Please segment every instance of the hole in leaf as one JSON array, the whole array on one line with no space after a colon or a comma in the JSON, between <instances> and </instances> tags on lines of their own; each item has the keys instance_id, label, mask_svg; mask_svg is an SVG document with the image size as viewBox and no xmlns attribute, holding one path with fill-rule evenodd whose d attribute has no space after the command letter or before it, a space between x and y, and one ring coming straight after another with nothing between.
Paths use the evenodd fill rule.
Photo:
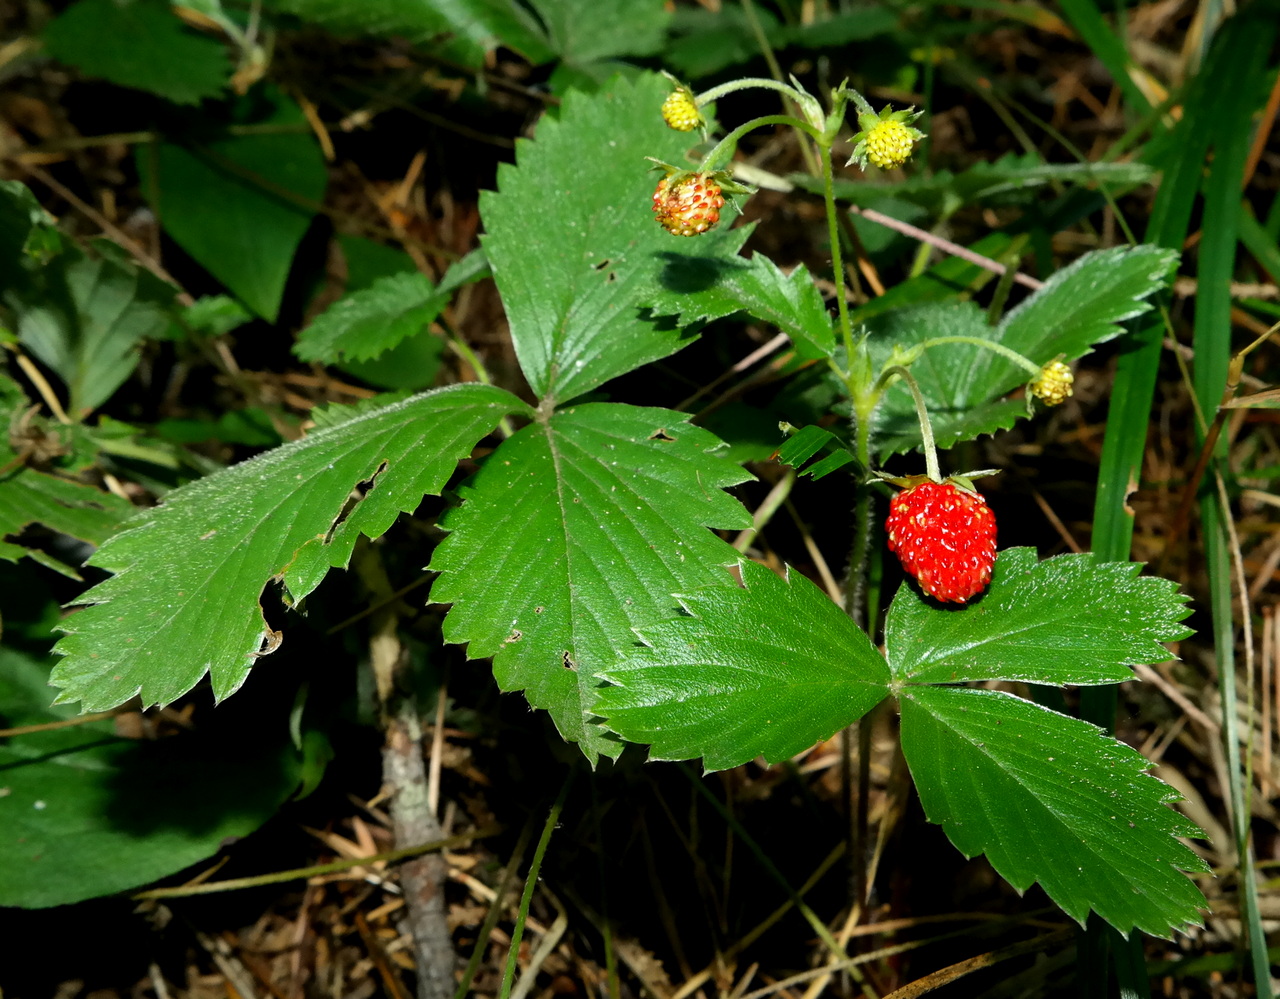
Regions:
<instances>
[{"instance_id":1,"label":"hole in leaf","mask_svg":"<svg viewBox=\"0 0 1280 999\"><path fill-rule=\"evenodd\" d=\"M648 439L666 442L674 442L675 438L671 437L666 431L665 428L659 428L652 433Z\"/></svg>"},{"instance_id":2,"label":"hole in leaf","mask_svg":"<svg viewBox=\"0 0 1280 999\"><path fill-rule=\"evenodd\" d=\"M563 652L563 664L564 668L574 671L577 671L577 666L573 661L568 651Z\"/></svg>"},{"instance_id":3,"label":"hole in leaf","mask_svg":"<svg viewBox=\"0 0 1280 999\"><path fill-rule=\"evenodd\" d=\"M389 466L384 460L369 478L357 483L351 491L342 509L331 525L324 539L325 544L331 543L336 533L374 487L377 480Z\"/></svg>"}]
</instances>

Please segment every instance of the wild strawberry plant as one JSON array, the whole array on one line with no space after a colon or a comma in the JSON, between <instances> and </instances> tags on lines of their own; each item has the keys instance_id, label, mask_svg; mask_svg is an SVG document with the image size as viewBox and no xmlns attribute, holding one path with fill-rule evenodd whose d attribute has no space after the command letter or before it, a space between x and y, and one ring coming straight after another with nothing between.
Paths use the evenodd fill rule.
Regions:
<instances>
[{"instance_id":1,"label":"wild strawberry plant","mask_svg":"<svg viewBox=\"0 0 1280 999\"><path fill-rule=\"evenodd\" d=\"M843 292L832 157L855 111L852 162L898 165L919 138L911 110L873 109L858 92L841 87L826 108L796 85L741 79L699 96L654 74L567 96L482 198L483 254L500 291L531 402L493 384L457 384L393 402L330 408L304 438L175 490L103 542L89 562L112 575L83 595L58 647L57 700L103 711L138 695L146 706L171 702L208 676L217 699L229 698L283 638L264 622L265 600L301 607L331 568L346 568L359 537L376 538L447 485L459 462L496 429L501 437L439 524L449 533L430 556L432 602L448 606L443 637L491 663L499 687L524 693L592 763L641 742L655 759L701 759L708 769L787 759L893 698L901 713L902 745L927 813L967 856L983 853L1017 890L1038 882L1068 914L1162 935L1198 923L1200 894L1186 874L1206 867L1180 839L1200 832L1167 805L1177 796L1148 773L1144 758L1098 729L992 685L1105 685L1131 678L1130 666L1165 660L1189 610L1172 583L1084 554L1040 560L1030 548L994 552L995 536L969 471L944 477L938 450L1007 428L1071 393L1070 363L1121 332L1168 280L1174 255L1148 245L1086 253L1000 317L972 303L909 290L853 311ZM750 477L687 413L610 401L609 381L680 351L713 319L744 312L789 334L798 357L819 365L830 412L852 416L848 437L812 425L777 433L781 460L819 476L840 472L857 498L848 605L841 608L796 572L784 579L743 557L714 532L747 529L752 518L728 490ZM816 155L830 229L836 317L804 267L785 273L762 255L742 256L748 227L732 227L733 198L747 196L728 170L737 141L753 128L781 124L800 129ZM414 333L483 262L469 257L439 289L417 276L387 277L339 302L303 332L297 354L322 363L376 357ZM882 653L861 627L860 579L869 546L885 543L872 509L896 485L908 486L888 530L921 582L902 585L889 607ZM716 98L750 85L781 91L799 112L756 119L689 154ZM14 193L7 214L22 221L21 251L35 260L44 225ZM879 465L890 455L923 452L924 474L888 482ZM918 500L939 489L961 499L962 518ZM958 583L948 553L957 537L969 560Z\"/></svg>"}]
</instances>

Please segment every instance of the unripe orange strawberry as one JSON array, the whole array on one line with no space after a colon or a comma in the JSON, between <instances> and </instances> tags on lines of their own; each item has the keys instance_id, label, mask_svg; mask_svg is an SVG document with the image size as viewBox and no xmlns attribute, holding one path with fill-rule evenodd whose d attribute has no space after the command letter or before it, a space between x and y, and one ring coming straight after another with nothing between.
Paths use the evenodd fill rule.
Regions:
<instances>
[{"instance_id":1,"label":"unripe orange strawberry","mask_svg":"<svg viewBox=\"0 0 1280 999\"><path fill-rule=\"evenodd\" d=\"M963 603L982 591L990 581L996 554L996 523L989 507L980 495L947 482L926 481L898 494L892 501L886 525L889 549L897 554L905 570L917 579L922 589L940 601Z\"/></svg>"},{"instance_id":2,"label":"unripe orange strawberry","mask_svg":"<svg viewBox=\"0 0 1280 999\"><path fill-rule=\"evenodd\" d=\"M720 186L710 173L692 173L665 177L659 183L653 197L653 210L658 222L669 232L676 235L692 236L705 232L719 221L719 210L724 204Z\"/></svg>"}]
</instances>

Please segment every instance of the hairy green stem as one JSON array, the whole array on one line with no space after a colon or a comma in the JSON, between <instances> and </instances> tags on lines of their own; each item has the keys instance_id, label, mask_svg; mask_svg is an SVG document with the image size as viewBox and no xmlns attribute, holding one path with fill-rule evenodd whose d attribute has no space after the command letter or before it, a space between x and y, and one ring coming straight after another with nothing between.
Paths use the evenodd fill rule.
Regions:
<instances>
[{"instance_id":1,"label":"hairy green stem","mask_svg":"<svg viewBox=\"0 0 1280 999\"><path fill-rule=\"evenodd\" d=\"M798 103L802 100L802 95L793 87L778 80L767 78L740 78L719 85L695 96L696 106L700 108L730 93L745 89L758 88L779 91Z\"/></svg>"},{"instance_id":2,"label":"hairy green stem","mask_svg":"<svg viewBox=\"0 0 1280 999\"><path fill-rule=\"evenodd\" d=\"M877 389L891 377L896 375L902 378L911 392L919 420L926 463L926 471L930 479L935 482L942 482L935 440L924 399L914 378L906 368L899 365L893 365L886 368L877 385Z\"/></svg>"},{"instance_id":3,"label":"hairy green stem","mask_svg":"<svg viewBox=\"0 0 1280 999\"><path fill-rule=\"evenodd\" d=\"M854 351L852 326L846 299L845 277L836 204L834 192L834 179L829 140L824 138L814 138L818 146L821 166L828 226L833 275L842 338L847 356L846 364L851 364Z\"/></svg>"},{"instance_id":4,"label":"hairy green stem","mask_svg":"<svg viewBox=\"0 0 1280 999\"><path fill-rule=\"evenodd\" d=\"M736 128L723 138L704 157L699 169L702 173L718 168L720 160L733 152L739 139L756 128L773 124L793 126L811 136L817 143L822 141L822 132L803 120L787 115L766 115L751 120Z\"/></svg>"},{"instance_id":5,"label":"hairy green stem","mask_svg":"<svg viewBox=\"0 0 1280 999\"><path fill-rule=\"evenodd\" d=\"M1037 376L1041 374L1043 366L1035 363L1021 354L998 342L978 337L957 335L932 338L922 342L918 346L921 350L932 346L953 343L962 343L975 345L992 351L1004 357L1030 373Z\"/></svg>"}]
</instances>

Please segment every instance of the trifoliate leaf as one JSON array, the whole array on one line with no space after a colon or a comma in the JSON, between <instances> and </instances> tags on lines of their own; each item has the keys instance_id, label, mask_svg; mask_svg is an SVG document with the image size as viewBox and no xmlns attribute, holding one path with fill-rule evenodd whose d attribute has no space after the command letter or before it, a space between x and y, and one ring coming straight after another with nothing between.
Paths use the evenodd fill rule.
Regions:
<instances>
[{"instance_id":1,"label":"trifoliate leaf","mask_svg":"<svg viewBox=\"0 0 1280 999\"><path fill-rule=\"evenodd\" d=\"M676 613L674 594L713 584L733 586L726 569L739 555L705 528L739 529L750 525L750 517L723 489L750 476L715 452L723 445L711 434L689 424L687 414L613 404L589 404L571 408L521 429L490 455L473 481L460 491L465 500L440 522L452 532L438 547L429 568L442 573L432 588L431 601L453 604L443 627L446 641L467 644L470 658L493 657L494 674L502 690L524 690L531 705L548 710L564 738L578 742L593 763L599 754L616 755L621 748L594 719L599 672L608 668L634 639L631 627Z\"/></svg>"},{"instance_id":2,"label":"trifoliate leaf","mask_svg":"<svg viewBox=\"0 0 1280 999\"><path fill-rule=\"evenodd\" d=\"M380 537L401 513L414 511L424 495L438 493L459 461L505 414L526 411L524 404L501 389L469 383L427 393L318 432L171 492L160 506L105 543L89 562L115 574L76 601L92 605L68 617L56 651L66 657L54 669L52 683L62 689L58 702L80 700L85 710L107 710L140 693L144 706L167 703L190 690L208 671L216 698L226 698L240 687L270 634L259 606L265 587L279 579L295 603L314 590L330 567L345 567L358 536Z\"/></svg>"},{"instance_id":3,"label":"trifoliate leaf","mask_svg":"<svg viewBox=\"0 0 1280 999\"><path fill-rule=\"evenodd\" d=\"M652 759L702 758L708 771L734 767L762 755L772 764L791 757L858 719L886 696L889 672L884 659L838 605L803 576L792 572L785 581L764 566L748 561L741 563L744 588L712 587L679 597L689 615L637 628L645 647L627 650L623 658L601 675L612 684L599 692L598 710L612 728L629 741L651 744Z\"/></svg>"},{"instance_id":4,"label":"trifoliate leaf","mask_svg":"<svg viewBox=\"0 0 1280 999\"><path fill-rule=\"evenodd\" d=\"M926 306L883 314L871 320L870 348L876 361L881 363L895 346L904 349L937 337L963 336L992 341L1018 352L1038 366L1062 356L1069 361L1089 353L1092 346L1122 334L1120 323L1150 310L1147 298L1166 285L1173 259L1170 251L1145 245L1091 252L1061 270L992 328L977 306L968 302ZM988 348L969 343L947 343L929 347L911 367L928 408L939 448L1007 428L1025 412L1025 403L1004 398L1034 377L1032 373ZM900 380L889 388L876 412L874 438L882 456L920 447L919 424L909 390Z\"/></svg>"},{"instance_id":5,"label":"trifoliate leaf","mask_svg":"<svg viewBox=\"0 0 1280 999\"><path fill-rule=\"evenodd\" d=\"M86 73L122 86L149 91L178 104L192 105L221 93L232 69L227 49L220 41L188 30L165 0L134 0L125 4L112 0L79 0L48 26L44 39L54 57Z\"/></svg>"},{"instance_id":6,"label":"trifoliate leaf","mask_svg":"<svg viewBox=\"0 0 1280 999\"><path fill-rule=\"evenodd\" d=\"M703 303L695 287L666 309L655 306L650 312L680 315L681 320L642 318L641 308L672 297L668 289L675 283L687 290L684 277L704 259L732 259L748 233L730 229L728 207L718 227L696 237L671 236L653 219L652 196L659 179L647 157L683 165L691 136L668 129L659 112L671 84L658 74L647 74L632 82L617 78L592 96L570 92L557 118L543 117L533 142L517 144L517 165L499 167L498 193L482 193L481 210L488 233L482 241L505 305L518 360L535 394L565 403L617 376L678 351L692 336L682 327L725 312L723 302Z\"/></svg>"},{"instance_id":7,"label":"trifoliate leaf","mask_svg":"<svg viewBox=\"0 0 1280 999\"><path fill-rule=\"evenodd\" d=\"M1032 548L1014 548L1001 553L994 568L992 582L982 597L963 607L945 608L925 601L910 584L900 587L886 621L885 648L895 679L920 683L951 683L992 680L1009 680L1051 685L1092 685L1121 682L1133 678L1129 666L1164 661L1171 656L1162 643L1179 640L1192 632L1179 622L1190 614L1186 598L1171 580L1139 575L1141 564L1103 561L1092 554L1062 555L1039 562Z\"/></svg>"},{"instance_id":8,"label":"trifoliate leaf","mask_svg":"<svg viewBox=\"0 0 1280 999\"><path fill-rule=\"evenodd\" d=\"M1002 692L962 688L908 685L901 690L901 744L926 814L967 858L983 852L997 872L1020 892L1037 882L1066 913L1083 924L1091 909L1126 936L1134 928L1162 937L1201 923L1199 909L1207 905L1196 886L1183 872L1207 872L1207 864L1174 837L1200 837L1200 829L1166 805L1180 796L1146 772L1150 765L1141 755L1095 727Z\"/></svg>"},{"instance_id":9,"label":"trifoliate leaf","mask_svg":"<svg viewBox=\"0 0 1280 999\"><path fill-rule=\"evenodd\" d=\"M1020 382L1018 376L993 385L985 376L997 360L1003 373L1008 374L1008 362L986 349L964 344L949 343L928 348L909 367L925 400L937 446L946 449L961 441L1012 427L1017 420L1026 416L1026 402L1004 398ZM995 341L998 331L987 324L984 313L970 301L931 304L888 312L870 321L871 336L868 342L876 369L882 365L896 346L906 350L923 341L937 337L963 336ZM883 457L921 447L918 416L909 390L900 379L888 388L874 414L872 440ZM1021 372L1023 383L1033 375Z\"/></svg>"}]
</instances>

